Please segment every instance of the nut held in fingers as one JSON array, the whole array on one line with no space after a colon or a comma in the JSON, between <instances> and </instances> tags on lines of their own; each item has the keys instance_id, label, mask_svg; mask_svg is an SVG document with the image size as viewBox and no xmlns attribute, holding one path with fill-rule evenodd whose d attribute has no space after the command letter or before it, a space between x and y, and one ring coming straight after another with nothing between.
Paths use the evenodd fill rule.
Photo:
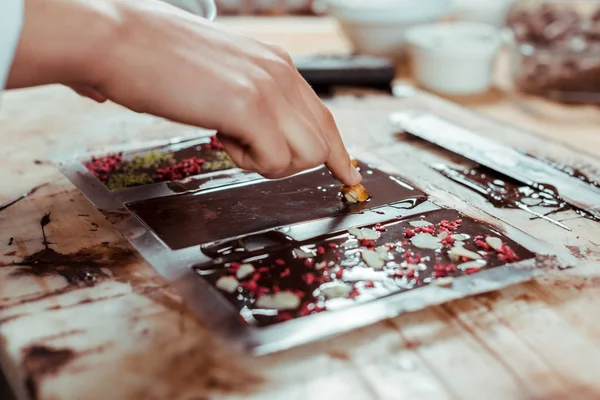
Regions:
<instances>
[{"instance_id":1,"label":"nut held in fingers","mask_svg":"<svg viewBox=\"0 0 600 400\"><path fill-rule=\"evenodd\" d=\"M371 197L367 191L362 184L358 184L353 186L342 186L341 192L347 202L353 204L359 203L367 201Z\"/></svg>"}]
</instances>

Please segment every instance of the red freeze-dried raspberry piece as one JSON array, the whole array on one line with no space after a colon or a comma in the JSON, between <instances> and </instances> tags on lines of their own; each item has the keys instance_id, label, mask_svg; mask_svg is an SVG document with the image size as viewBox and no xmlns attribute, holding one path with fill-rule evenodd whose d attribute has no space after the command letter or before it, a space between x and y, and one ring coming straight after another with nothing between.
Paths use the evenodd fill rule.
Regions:
<instances>
[{"instance_id":1,"label":"red freeze-dried raspberry piece","mask_svg":"<svg viewBox=\"0 0 600 400\"><path fill-rule=\"evenodd\" d=\"M341 279L343 275L344 270L342 269L344 268L338 268L340 269L336 270L335 274L336 278Z\"/></svg>"},{"instance_id":2,"label":"red freeze-dried raspberry piece","mask_svg":"<svg viewBox=\"0 0 600 400\"><path fill-rule=\"evenodd\" d=\"M483 238L482 236L476 236L475 239L475 244L477 247L478 248L485 250L490 250L491 248Z\"/></svg>"},{"instance_id":3,"label":"red freeze-dried raspberry piece","mask_svg":"<svg viewBox=\"0 0 600 400\"><path fill-rule=\"evenodd\" d=\"M480 268L468 268L464 270L465 275L466 274L474 274L480 271Z\"/></svg>"},{"instance_id":4,"label":"red freeze-dried raspberry piece","mask_svg":"<svg viewBox=\"0 0 600 400\"><path fill-rule=\"evenodd\" d=\"M269 267L264 266L259 268L258 267L258 272L262 274L264 274L270 271Z\"/></svg>"},{"instance_id":5,"label":"red freeze-dried raspberry piece","mask_svg":"<svg viewBox=\"0 0 600 400\"><path fill-rule=\"evenodd\" d=\"M370 247L375 247L376 245L375 241L366 239L360 239L359 241L359 245L363 247L372 248Z\"/></svg>"},{"instance_id":6,"label":"red freeze-dried raspberry piece","mask_svg":"<svg viewBox=\"0 0 600 400\"><path fill-rule=\"evenodd\" d=\"M282 259L276 259L275 262L276 265L283 266L286 264L284 260Z\"/></svg>"},{"instance_id":7,"label":"red freeze-dried raspberry piece","mask_svg":"<svg viewBox=\"0 0 600 400\"><path fill-rule=\"evenodd\" d=\"M314 260L312 259L305 259L304 264L307 267L312 267L314 264Z\"/></svg>"},{"instance_id":8,"label":"red freeze-dried raspberry piece","mask_svg":"<svg viewBox=\"0 0 600 400\"><path fill-rule=\"evenodd\" d=\"M90 161L84 163L85 167L95 176L104 181L108 179L108 174L118 168L122 162L122 153L115 154L110 154L103 157L92 157Z\"/></svg>"},{"instance_id":9,"label":"red freeze-dried raspberry piece","mask_svg":"<svg viewBox=\"0 0 600 400\"><path fill-rule=\"evenodd\" d=\"M258 284L257 282L253 280L249 280L241 283L240 286L245 289L249 292L254 293L256 293L258 289Z\"/></svg>"},{"instance_id":10,"label":"red freeze-dried raspberry piece","mask_svg":"<svg viewBox=\"0 0 600 400\"><path fill-rule=\"evenodd\" d=\"M303 281L309 286L314 284L314 283L319 280L315 277L315 275L311 273L305 273L307 274L303 274L302 277Z\"/></svg>"},{"instance_id":11,"label":"red freeze-dried raspberry piece","mask_svg":"<svg viewBox=\"0 0 600 400\"><path fill-rule=\"evenodd\" d=\"M290 320L294 318L293 314L289 312L279 312L278 315L278 320L282 322Z\"/></svg>"},{"instance_id":12,"label":"red freeze-dried raspberry piece","mask_svg":"<svg viewBox=\"0 0 600 400\"><path fill-rule=\"evenodd\" d=\"M409 242L407 241L402 241L401 244L404 248L405 247L409 245Z\"/></svg>"},{"instance_id":13,"label":"red freeze-dried raspberry piece","mask_svg":"<svg viewBox=\"0 0 600 400\"><path fill-rule=\"evenodd\" d=\"M172 180L181 179L190 176L199 174L201 171L201 166L205 163L205 159L200 159L196 157L192 157L187 159L182 160L175 164L161 168L157 169L155 173L156 179L160 181L167 180Z\"/></svg>"},{"instance_id":14,"label":"red freeze-dried raspberry piece","mask_svg":"<svg viewBox=\"0 0 600 400\"><path fill-rule=\"evenodd\" d=\"M332 242L333 243L329 243L328 246L331 248L337 248L338 246L337 244Z\"/></svg>"},{"instance_id":15,"label":"red freeze-dried raspberry piece","mask_svg":"<svg viewBox=\"0 0 600 400\"><path fill-rule=\"evenodd\" d=\"M515 253L511 247L504 243L503 243L502 247L496 252L500 253L498 255L498 259L503 261L512 262L517 261L521 258Z\"/></svg>"},{"instance_id":16,"label":"red freeze-dried raspberry piece","mask_svg":"<svg viewBox=\"0 0 600 400\"><path fill-rule=\"evenodd\" d=\"M290 270L291 269L287 268L282 272L280 274L280 278L282 278L286 277L290 275Z\"/></svg>"},{"instance_id":17,"label":"red freeze-dried raspberry piece","mask_svg":"<svg viewBox=\"0 0 600 400\"><path fill-rule=\"evenodd\" d=\"M432 276L437 279L438 278L444 277L447 276L447 272L445 271L437 270L435 271L434 271Z\"/></svg>"},{"instance_id":18,"label":"red freeze-dried raspberry piece","mask_svg":"<svg viewBox=\"0 0 600 400\"><path fill-rule=\"evenodd\" d=\"M317 254L322 255L325 253L325 248L322 246L318 246L316 250Z\"/></svg>"},{"instance_id":19,"label":"red freeze-dried raspberry piece","mask_svg":"<svg viewBox=\"0 0 600 400\"><path fill-rule=\"evenodd\" d=\"M257 281L261 278L261 274L260 272L256 272L252 275L251 280L256 281Z\"/></svg>"},{"instance_id":20,"label":"red freeze-dried raspberry piece","mask_svg":"<svg viewBox=\"0 0 600 400\"><path fill-rule=\"evenodd\" d=\"M277 293L281 291L280 287L277 285L273 285L272 288L273 293Z\"/></svg>"},{"instance_id":21,"label":"red freeze-dried raspberry piece","mask_svg":"<svg viewBox=\"0 0 600 400\"><path fill-rule=\"evenodd\" d=\"M404 258L408 264L417 264L421 262L422 257L419 253L415 253L410 250L407 250L403 255Z\"/></svg>"},{"instance_id":22,"label":"red freeze-dried raspberry piece","mask_svg":"<svg viewBox=\"0 0 600 400\"><path fill-rule=\"evenodd\" d=\"M232 262L231 264L230 262L229 270L234 273L241 267L241 264L238 262Z\"/></svg>"},{"instance_id":23,"label":"red freeze-dried raspberry piece","mask_svg":"<svg viewBox=\"0 0 600 400\"><path fill-rule=\"evenodd\" d=\"M257 289L256 293L259 295L261 295L269 293L270 291L267 287L261 286L260 285Z\"/></svg>"},{"instance_id":24,"label":"red freeze-dried raspberry piece","mask_svg":"<svg viewBox=\"0 0 600 400\"><path fill-rule=\"evenodd\" d=\"M374 282L372 281L368 281L364 284L364 288L374 288L375 286Z\"/></svg>"},{"instance_id":25,"label":"red freeze-dried raspberry piece","mask_svg":"<svg viewBox=\"0 0 600 400\"><path fill-rule=\"evenodd\" d=\"M357 297L361 294L360 293L355 286L354 286L350 292L347 297L352 299Z\"/></svg>"},{"instance_id":26,"label":"red freeze-dried raspberry piece","mask_svg":"<svg viewBox=\"0 0 600 400\"><path fill-rule=\"evenodd\" d=\"M414 230L408 228L404 230L404 233L405 237L410 238L414 237L416 234Z\"/></svg>"},{"instance_id":27,"label":"red freeze-dried raspberry piece","mask_svg":"<svg viewBox=\"0 0 600 400\"><path fill-rule=\"evenodd\" d=\"M306 316L314 313L318 313L324 311L325 307L318 306L317 304L311 302L307 302L302 304L298 312L300 316Z\"/></svg>"},{"instance_id":28,"label":"red freeze-dried raspberry piece","mask_svg":"<svg viewBox=\"0 0 600 400\"><path fill-rule=\"evenodd\" d=\"M440 241L440 243L445 244L443 245L448 245L452 246L455 242L455 240L450 236L446 236L445 238Z\"/></svg>"},{"instance_id":29,"label":"red freeze-dried raspberry piece","mask_svg":"<svg viewBox=\"0 0 600 400\"><path fill-rule=\"evenodd\" d=\"M379 232L383 232L387 230L387 228L383 226L379 223L378 222L375 226L375 230Z\"/></svg>"},{"instance_id":30,"label":"red freeze-dried raspberry piece","mask_svg":"<svg viewBox=\"0 0 600 400\"><path fill-rule=\"evenodd\" d=\"M415 270L414 269L410 269L408 270L407 270L405 275L406 275L407 278L414 278L415 274Z\"/></svg>"},{"instance_id":31,"label":"red freeze-dried raspberry piece","mask_svg":"<svg viewBox=\"0 0 600 400\"><path fill-rule=\"evenodd\" d=\"M210 137L210 143L205 144L204 147L209 150L219 150L223 149L223 145L222 144L215 135L214 135Z\"/></svg>"}]
</instances>

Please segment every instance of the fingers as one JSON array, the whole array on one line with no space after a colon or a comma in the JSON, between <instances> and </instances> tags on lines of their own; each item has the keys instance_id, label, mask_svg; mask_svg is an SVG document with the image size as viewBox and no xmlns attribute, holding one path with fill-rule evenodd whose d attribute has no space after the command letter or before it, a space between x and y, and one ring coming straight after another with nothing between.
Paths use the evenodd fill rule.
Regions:
<instances>
[{"instance_id":1,"label":"fingers","mask_svg":"<svg viewBox=\"0 0 600 400\"><path fill-rule=\"evenodd\" d=\"M298 74L303 81L300 85L303 96L306 102L319 122L321 130L327 141L329 146L329 153L327 159L324 161L326 166L338 180L345 185L352 186L362 182L362 177L355 167L351 164L351 159L345 146L332 114L322 102L302 77Z\"/></svg>"},{"instance_id":2,"label":"fingers","mask_svg":"<svg viewBox=\"0 0 600 400\"><path fill-rule=\"evenodd\" d=\"M72 85L69 87L82 97L87 97L99 103L103 103L107 101L107 98L102 94L93 88L88 86L82 85Z\"/></svg>"}]
</instances>

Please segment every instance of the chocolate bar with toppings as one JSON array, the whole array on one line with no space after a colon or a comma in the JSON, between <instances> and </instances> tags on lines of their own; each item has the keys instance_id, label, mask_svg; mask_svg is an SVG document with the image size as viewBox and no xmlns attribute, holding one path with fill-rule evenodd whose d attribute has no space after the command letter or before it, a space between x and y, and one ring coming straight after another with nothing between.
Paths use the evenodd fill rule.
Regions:
<instances>
[{"instance_id":1,"label":"chocolate bar with toppings","mask_svg":"<svg viewBox=\"0 0 600 400\"><path fill-rule=\"evenodd\" d=\"M362 203L352 204L342 201L340 190L341 185L324 166L320 168L288 178L279 180L266 180L204 192L161 197L130 203L127 207L172 249L180 249L292 225L304 222L326 219L335 219L330 226L318 228L327 230L316 232L310 237L316 237L334 231L338 225L343 223L343 217L411 198L424 200L427 196L422 192L411 187L398 178L364 164L360 164L364 186L367 187L372 198Z\"/></svg>"},{"instance_id":2,"label":"chocolate bar with toppings","mask_svg":"<svg viewBox=\"0 0 600 400\"><path fill-rule=\"evenodd\" d=\"M264 326L325 311L331 311L431 284L449 286L456 277L535 257L533 253L491 228L454 210L440 209L416 218L409 218L361 228L351 228L346 232L320 241L299 243L295 246L225 264L218 264L196 268L197 273L217 288L239 312L241 319L251 325Z\"/></svg>"},{"instance_id":3,"label":"chocolate bar with toppings","mask_svg":"<svg viewBox=\"0 0 600 400\"><path fill-rule=\"evenodd\" d=\"M210 141L173 152L164 152L159 150L129 155L121 153L110 154L102 157L94 157L88 161L84 162L85 167L111 190L117 190L160 182L172 181L200 174L235 168L235 165L224 150L222 145L215 136L211 136Z\"/></svg>"}]
</instances>

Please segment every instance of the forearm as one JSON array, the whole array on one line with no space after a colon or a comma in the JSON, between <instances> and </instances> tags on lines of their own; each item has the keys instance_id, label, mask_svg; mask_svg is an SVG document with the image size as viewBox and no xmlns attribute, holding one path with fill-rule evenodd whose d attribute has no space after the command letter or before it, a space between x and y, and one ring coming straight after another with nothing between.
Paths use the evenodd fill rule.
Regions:
<instances>
[{"instance_id":1,"label":"forearm","mask_svg":"<svg viewBox=\"0 0 600 400\"><path fill-rule=\"evenodd\" d=\"M18 88L57 83L93 85L100 73L101 64L105 59L104 54L110 51L118 31L119 19L110 2L73 0L25 0L24 24L12 67L7 79L7 88Z\"/></svg>"}]
</instances>

